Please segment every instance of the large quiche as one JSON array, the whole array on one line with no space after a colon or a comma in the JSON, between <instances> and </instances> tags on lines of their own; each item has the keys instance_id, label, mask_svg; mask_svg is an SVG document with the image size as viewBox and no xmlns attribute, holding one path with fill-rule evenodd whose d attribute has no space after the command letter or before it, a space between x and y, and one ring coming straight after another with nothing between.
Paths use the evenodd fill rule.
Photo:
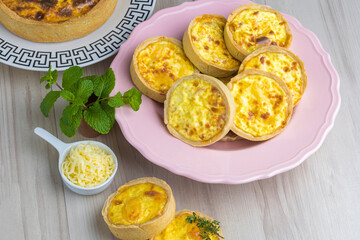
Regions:
<instances>
[{"instance_id":1,"label":"large quiche","mask_svg":"<svg viewBox=\"0 0 360 240\"><path fill-rule=\"evenodd\" d=\"M105 23L111 15L117 5L117 0L0 0L0 21L8 30L21 37L32 41L41 42L59 42L66 41L82 37L87 35L95 30Z\"/></svg>"}]
</instances>

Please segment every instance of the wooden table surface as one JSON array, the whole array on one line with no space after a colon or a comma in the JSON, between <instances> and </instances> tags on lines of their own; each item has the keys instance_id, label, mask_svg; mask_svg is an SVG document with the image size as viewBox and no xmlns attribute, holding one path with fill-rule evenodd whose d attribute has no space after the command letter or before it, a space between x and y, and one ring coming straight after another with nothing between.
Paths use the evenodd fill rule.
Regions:
<instances>
[{"instance_id":1,"label":"wooden table surface","mask_svg":"<svg viewBox=\"0 0 360 240\"><path fill-rule=\"evenodd\" d=\"M203 212L220 221L225 238L230 240L245 239L360 239L360 96L360 71L359 62L360 36L358 24L360 23L360 0L256 0L255 2L268 5L280 11L294 16L307 28L311 30L318 36L326 51L330 53L332 61L340 76L341 82L342 106L336 120L334 127L319 150L302 164L293 170L268 179L240 185L203 184L174 174L149 162L126 141L117 125L109 134L96 138L112 148L118 157L119 169L111 186L102 193L94 196L83 196L73 193L63 185L57 169L58 154L55 149L34 134L33 129L38 126L45 128L64 141L75 141L85 139L78 135L70 140L61 133L59 126L60 114L66 102L58 102L47 119L40 112L39 105L47 91L38 82L43 73L21 70L0 63L0 240L42 239L63 240L114 239L102 218L100 213L105 199L121 185L128 181L138 177L153 176L163 179L171 185L177 202L177 210L187 208ZM109 66L113 58L85 68L85 74L102 74ZM157 0L155 11L163 8L180 4L181 0Z\"/></svg>"}]
</instances>

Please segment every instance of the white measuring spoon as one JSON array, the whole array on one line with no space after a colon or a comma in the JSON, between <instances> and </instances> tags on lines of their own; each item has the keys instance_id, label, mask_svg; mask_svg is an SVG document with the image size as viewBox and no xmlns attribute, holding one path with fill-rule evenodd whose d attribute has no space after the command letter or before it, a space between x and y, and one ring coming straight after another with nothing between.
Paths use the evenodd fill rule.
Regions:
<instances>
[{"instance_id":1,"label":"white measuring spoon","mask_svg":"<svg viewBox=\"0 0 360 240\"><path fill-rule=\"evenodd\" d=\"M39 127L34 129L35 134L36 134L52 145L59 153L58 169L63 181L68 188L76 193L83 195L91 195L99 193L106 189L112 182L117 170L118 166L117 158L111 149L103 143L95 141L80 141L72 143L65 143L60 140L47 131ZM67 178L62 172L61 165L71 148L82 143L91 143L98 146L103 149L109 153L113 155L115 163L115 167L114 171L110 177L103 183L99 185L92 187L82 187L75 184L71 182Z\"/></svg>"}]
</instances>

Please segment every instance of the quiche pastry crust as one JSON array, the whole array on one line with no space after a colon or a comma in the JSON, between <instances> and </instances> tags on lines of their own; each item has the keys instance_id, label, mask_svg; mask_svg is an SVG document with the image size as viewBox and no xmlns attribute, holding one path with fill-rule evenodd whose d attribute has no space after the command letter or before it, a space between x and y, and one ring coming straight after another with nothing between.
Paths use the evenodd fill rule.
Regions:
<instances>
[{"instance_id":1,"label":"quiche pastry crust","mask_svg":"<svg viewBox=\"0 0 360 240\"><path fill-rule=\"evenodd\" d=\"M164 103L164 121L170 133L177 138L186 143L193 146L206 146L214 143L224 137L229 131L233 122L235 114L235 104L230 92L222 82L215 78L204 74L193 74L179 79L168 91L166 100Z\"/></svg>"},{"instance_id":2,"label":"quiche pastry crust","mask_svg":"<svg viewBox=\"0 0 360 240\"><path fill-rule=\"evenodd\" d=\"M83 15L72 17L68 20L59 22L52 22L40 21L19 16L16 12L12 10L0 0L0 22L10 31L18 36L31 41L40 42L61 42L83 37L97 29L105 23L111 15L115 8L118 0L100 0L96 5Z\"/></svg>"},{"instance_id":3,"label":"quiche pastry crust","mask_svg":"<svg viewBox=\"0 0 360 240\"><path fill-rule=\"evenodd\" d=\"M226 45L230 53L237 59L241 61L254 50L261 47L273 44L281 44L281 47L289 48L291 44L292 38L290 27L281 13L273 9L258 4L250 3L241 6L233 11L228 17L224 32L224 37ZM244 29L242 33L238 35L243 39L243 45L239 44L239 42L234 39L233 31L241 28L244 24L241 22L237 23L237 17L242 13L248 13L245 11L251 11L251 16L255 18L262 14L268 15L272 18L276 19L278 23L277 23L280 30L274 32L270 27L276 28L273 26L268 26L264 29L259 29L258 30L259 26L250 26L255 29ZM284 42L277 40L278 35L285 35L286 41ZM254 24L259 24L259 22L264 24L268 24L270 22L266 19L260 22L256 20ZM248 16L243 16L246 20L251 21ZM252 24L246 24L246 27L248 27ZM236 21L233 23L234 19Z\"/></svg>"},{"instance_id":4,"label":"quiche pastry crust","mask_svg":"<svg viewBox=\"0 0 360 240\"><path fill-rule=\"evenodd\" d=\"M240 64L236 59L232 57L226 47L224 39L224 29L227 19L220 15L215 14L211 15L204 14L193 19L189 25L183 36L184 51L188 57L192 62L202 73L216 77L227 77L237 72ZM204 31L206 35L204 37Z\"/></svg>"},{"instance_id":5,"label":"quiche pastry crust","mask_svg":"<svg viewBox=\"0 0 360 240\"><path fill-rule=\"evenodd\" d=\"M191 73L187 75L194 73L199 72L185 55L181 41L168 37L160 36L147 39L138 46L135 51L130 66L130 72L132 80L138 89L144 94L152 99L161 103L165 101L167 92L170 87L178 78L182 77L181 74ZM154 72L148 74L149 77L154 78L154 84L158 84L160 79L164 79L164 85L167 86L162 89L156 89L156 87L152 86L148 79L144 77L139 66L140 64L146 65L146 63L139 61L139 54L141 54L143 58L149 58L149 61L154 65L145 70ZM168 42L168 46L167 52L160 50L160 47L155 44L164 44ZM172 78L170 85L168 82L170 78L164 75L170 75ZM157 58L161 56L161 59L150 59L153 57ZM152 52L156 56L149 56ZM177 59L171 59L172 55ZM157 66L160 62L162 66ZM173 61L182 61L178 63ZM159 74L157 78L155 74ZM149 49L150 48L154 48L155 50ZM145 54L144 51L148 51Z\"/></svg>"},{"instance_id":6,"label":"quiche pastry crust","mask_svg":"<svg viewBox=\"0 0 360 240\"><path fill-rule=\"evenodd\" d=\"M237 134L230 130L220 141L225 142L230 142L239 140L244 139L238 135Z\"/></svg>"},{"instance_id":7,"label":"quiche pastry crust","mask_svg":"<svg viewBox=\"0 0 360 240\"><path fill-rule=\"evenodd\" d=\"M241 137L253 141L261 141L269 139L280 133L286 126L291 118L293 107L291 93L284 81L274 74L260 70L250 69L242 72L233 78L227 85L233 95L236 107L236 115L231 130ZM238 92L232 93L235 91L240 91Z\"/></svg>"},{"instance_id":8,"label":"quiche pastry crust","mask_svg":"<svg viewBox=\"0 0 360 240\"><path fill-rule=\"evenodd\" d=\"M254 62L260 67L255 68L258 69L268 71L273 73L282 79L287 85L293 97L293 107L300 101L305 90L307 85L307 76L304 64L300 58L295 54L289 50L281 47L273 46L267 46L256 50L246 57L240 66L239 73L247 69L256 69L252 66L248 66ZM285 58L284 63L276 67L276 59L280 57ZM268 54L273 54L274 61L269 60ZM294 73L294 71L299 71L299 74ZM289 74L293 74L290 77ZM281 75L277 73L278 71ZM288 62L291 60L291 63ZM296 78L293 76L296 75ZM280 76L283 75L284 77Z\"/></svg>"},{"instance_id":9,"label":"quiche pastry crust","mask_svg":"<svg viewBox=\"0 0 360 240\"><path fill-rule=\"evenodd\" d=\"M144 240L149 239L154 236L160 233L171 221L174 218L176 206L175 205L175 200L170 187L166 182L160 179L153 177L145 177L143 178L135 179L123 185L115 192L108 197L103 207L102 211L102 215L110 230L117 238L129 240ZM112 223L108 216L109 211L109 207L116 195L120 193L129 187L140 184L144 184L145 183L151 183L160 187L164 189L166 193L167 197L167 201L163 209L162 214L150 220L143 223L130 225L116 224Z\"/></svg>"},{"instance_id":10,"label":"quiche pastry crust","mask_svg":"<svg viewBox=\"0 0 360 240\"><path fill-rule=\"evenodd\" d=\"M172 222L168 225L166 229L162 230L164 231L149 240L176 240L180 239L183 240L185 236L186 237L189 237L185 239L195 239L193 240L201 239L200 234L201 230L197 227L195 223L191 223L191 224L186 221L186 217L189 216L193 216L193 212L195 212L197 216L201 218L205 218L207 220L212 221L214 220L210 217L202 213L201 212L184 209L177 212L176 211L175 217ZM211 240L222 240L218 236L212 235L210 236ZM218 232L220 236L224 236L223 235L221 228L220 228ZM178 222L182 221L185 223L181 226L179 226ZM177 231L178 230L178 232L176 236L173 231ZM185 229L179 229L179 228L183 227ZM186 236L183 235L188 235Z\"/></svg>"}]
</instances>

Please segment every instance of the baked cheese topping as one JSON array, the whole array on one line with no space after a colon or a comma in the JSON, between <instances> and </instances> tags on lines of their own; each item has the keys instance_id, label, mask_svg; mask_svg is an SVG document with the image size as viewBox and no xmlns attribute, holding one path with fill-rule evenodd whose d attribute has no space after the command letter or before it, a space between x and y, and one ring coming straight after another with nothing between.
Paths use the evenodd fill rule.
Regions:
<instances>
[{"instance_id":1,"label":"baked cheese topping","mask_svg":"<svg viewBox=\"0 0 360 240\"><path fill-rule=\"evenodd\" d=\"M188 216L192 216L191 214L187 213L178 216L174 218L170 224L157 236L152 239L155 240L202 240L204 239L200 236L201 234L201 230L196 225L196 223L188 223L186 219ZM213 235L210 235L210 239L213 240L218 240L219 238Z\"/></svg>"},{"instance_id":2,"label":"baked cheese topping","mask_svg":"<svg viewBox=\"0 0 360 240\"><path fill-rule=\"evenodd\" d=\"M108 217L111 222L116 225L129 225L145 223L154 218L161 215L167 202L167 198L166 191L161 187L157 185L150 183L143 183L130 186L125 186L119 189L113 200L111 202L108 208Z\"/></svg>"},{"instance_id":3,"label":"baked cheese topping","mask_svg":"<svg viewBox=\"0 0 360 240\"><path fill-rule=\"evenodd\" d=\"M61 166L62 171L66 178L73 183L79 186L84 187L93 187L101 184L105 182L113 173L115 169L115 161L113 156L98 146L90 143L85 144L79 144L72 148L66 157Z\"/></svg>"},{"instance_id":4,"label":"baked cheese topping","mask_svg":"<svg viewBox=\"0 0 360 240\"><path fill-rule=\"evenodd\" d=\"M18 15L25 18L35 20L52 23L67 21L71 18L76 17L83 15L92 9L100 0L1 0L4 4Z\"/></svg>"},{"instance_id":5,"label":"baked cheese topping","mask_svg":"<svg viewBox=\"0 0 360 240\"><path fill-rule=\"evenodd\" d=\"M287 85L292 95L293 105L294 105L300 100L302 92L302 76L300 67L298 63L291 57L285 54L281 53L276 53L269 52L265 53L262 53L254 57L248 61L243 70L252 69L258 69L267 71L273 73L282 79Z\"/></svg>"},{"instance_id":6,"label":"baked cheese topping","mask_svg":"<svg viewBox=\"0 0 360 240\"><path fill-rule=\"evenodd\" d=\"M260 75L248 75L233 82L230 91L234 98L236 110L234 123L237 128L256 137L267 135L282 127L286 124L288 104L286 100L286 93L280 85L274 79Z\"/></svg>"},{"instance_id":7,"label":"baked cheese topping","mask_svg":"<svg viewBox=\"0 0 360 240\"><path fill-rule=\"evenodd\" d=\"M197 79L186 80L180 83L172 93L170 97L168 111L168 121L171 127L173 128L184 137L193 141L206 141L217 135L225 126L226 109L223 96L218 89L208 82L200 78Z\"/></svg>"},{"instance_id":8,"label":"baked cheese topping","mask_svg":"<svg viewBox=\"0 0 360 240\"><path fill-rule=\"evenodd\" d=\"M152 88L162 93L166 93L173 83L180 78L194 73L194 67L185 54L182 48L171 42L166 40L163 40L158 42L152 43L148 45L143 49L139 53L137 57L138 67L141 75L148 84Z\"/></svg>"},{"instance_id":9,"label":"baked cheese topping","mask_svg":"<svg viewBox=\"0 0 360 240\"><path fill-rule=\"evenodd\" d=\"M233 36L233 38L241 47L249 52L251 52L262 46L269 45L276 45L284 47L287 40L286 28L285 27L286 23L277 17L276 14L271 12L257 9L246 9L237 14L231 22L230 25L230 30Z\"/></svg>"},{"instance_id":10,"label":"baked cheese topping","mask_svg":"<svg viewBox=\"0 0 360 240\"><path fill-rule=\"evenodd\" d=\"M238 67L241 63L231 56L225 45L224 38L224 28L227 20L218 16L210 15L203 15L196 18L196 22L191 31L191 38L193 46L196 48L200 56L205 60L219 66L224 68L231 69Z\"/></svg>"}]
</instances>

